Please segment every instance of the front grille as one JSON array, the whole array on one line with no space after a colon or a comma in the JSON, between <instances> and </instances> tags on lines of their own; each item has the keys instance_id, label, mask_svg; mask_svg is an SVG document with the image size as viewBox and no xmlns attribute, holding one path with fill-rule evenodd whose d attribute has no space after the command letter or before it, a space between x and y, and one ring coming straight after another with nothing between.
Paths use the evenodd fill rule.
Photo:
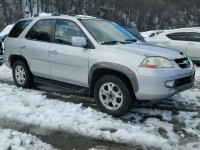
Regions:
<instances>
[{"instance_id":1,"label":"front grille","mask_svg":"<svg viewBox=\"0 0 200 150\"><path fill-rule=\"evenodd\" d=\"M190 67L190 63L188 59L189 58L183 58L179 59L175 59L174 61L178 64L180 68L189 68Z\"/></svg>"},{"instance_id":2,"label":"front grille","mask_svg":"<svg viewBox=\"0 0 200 150\"><path fill-rule=\"evenodd\" d=\"M175 87L179 87L184 85L192 83L194 80L194 76L187 76L189 77L182 78L175 80Z\"/></svg>"}]
</instances>

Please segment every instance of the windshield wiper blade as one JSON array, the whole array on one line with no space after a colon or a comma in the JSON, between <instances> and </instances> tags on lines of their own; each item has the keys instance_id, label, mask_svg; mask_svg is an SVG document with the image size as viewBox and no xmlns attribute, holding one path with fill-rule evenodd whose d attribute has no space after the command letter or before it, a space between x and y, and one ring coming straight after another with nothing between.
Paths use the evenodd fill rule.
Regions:
<instances>
[{"instance_id":1,"label":"windshield wiper blade","mask_svg":"<svg viewBox=\"0 0 200 150\"><path fill-rule=\"evenodd\" d=\"M131 42L137 42L137 40L135 39L127 39L124 41Z\"/></svg>"},{"instance_id":2,"label":"windshield wiper blade","mask_svg":"<svg viewBox=\"0 0 200 150\"><path fill-rule=\"evenodd\" d=\"M121 43L124 44L126 42L118 41L110 41L106 42L103 42L102 45L113 44Z\"/></svg>"}]
</instances>

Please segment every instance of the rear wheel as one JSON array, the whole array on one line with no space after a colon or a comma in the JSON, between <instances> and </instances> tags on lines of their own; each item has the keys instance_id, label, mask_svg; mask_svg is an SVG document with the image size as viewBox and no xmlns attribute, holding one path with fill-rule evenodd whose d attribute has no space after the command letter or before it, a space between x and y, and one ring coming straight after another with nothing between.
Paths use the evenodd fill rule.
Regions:
<instances>
[{"instance_id":1,"label":"rear wheel","mask_svg":"<svg viewBox=\"0 0 200 150\"><path fill-rule=\"evenodd\" d=\"M125 83L119 78L115 76L111 75L105 75L107 76L103 76L99 81L98 80L95 86L94 93L95 99L97 104L102 111L114 116L120 116L126 114L130 109L132 105L132 101L130 93Z\"/></svg>"},{"instance_id":2,"label":"rear wheel","mask_svg":"<svg viewBox=\"0 0 200 150\"><path fill-rule=\"evenodd\" d=\"M15 84L19 87L28 88L34 87L33 86L33 76L29 70L26 64L22 61L16 61L13 66L12 69L13 76Z\"/></svg>"}]
</instances>

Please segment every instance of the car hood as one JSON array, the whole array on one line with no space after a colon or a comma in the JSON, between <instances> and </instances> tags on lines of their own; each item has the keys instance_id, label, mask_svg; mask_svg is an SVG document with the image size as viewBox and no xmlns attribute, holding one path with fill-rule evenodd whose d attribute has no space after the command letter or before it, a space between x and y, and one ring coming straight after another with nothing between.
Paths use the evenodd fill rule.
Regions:
<instances>
[{"instance_id":1,"label":"car hood","mask_svg":"<svg viewBox=\"0 0 200 150\"><path fill-rule=\"evenodd\" d=\"M187 56L185 56L176 51L165 48L160 46L152 45L148 43L134 43L132 44L114 45L110 46L115 49L120 50L126 51L131 53L135 53L141 55L143 55L147 57L152 56L159 56L167 58L172 60L177 59L183 58Z\"/></svg>"}]
</instances>

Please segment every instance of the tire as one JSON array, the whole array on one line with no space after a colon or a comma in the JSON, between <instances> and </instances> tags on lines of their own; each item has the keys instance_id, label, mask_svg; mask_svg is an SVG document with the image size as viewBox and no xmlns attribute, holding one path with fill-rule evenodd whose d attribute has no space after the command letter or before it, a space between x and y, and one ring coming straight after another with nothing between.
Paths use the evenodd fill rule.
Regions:
<instances>
[{"instance_id":1,"label":"tire","mask_svg":"<svg viewBox=\"0 0 200 150\"><path fill-rule=\"evenodd\" d=\"M129 90L124 82L119 78L115 76L111 75L106 75L99 79L95 85L94 92L94 97L97 105L103 113L104 112L116 117L121 116L125 114L131 109L133 103Z\"/></svg>"},{"instance_id":2,"label":"tire","mask_svg":"<svg viewBox=\"0 0 200 150\"><path fill-rule=\"evenodd\" d=\"M12 69L13 78L15 83L18 87L26 88L30 88L34 87L33 79L33 75L32 74L29 70L28 66L22 61L16 61L13 66Z\"/></svg>"}]
</instances>

